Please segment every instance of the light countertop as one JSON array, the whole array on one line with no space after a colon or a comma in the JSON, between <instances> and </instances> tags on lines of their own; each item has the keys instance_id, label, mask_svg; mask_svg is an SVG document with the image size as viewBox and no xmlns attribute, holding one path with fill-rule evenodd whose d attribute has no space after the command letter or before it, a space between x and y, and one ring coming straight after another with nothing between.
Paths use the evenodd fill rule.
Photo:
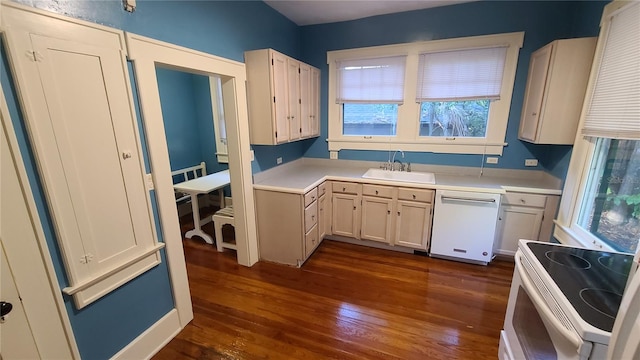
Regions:
<instances>
[{"instance_id":1,"label":"light countertop","mask_svg":"<svg viewBox=\"0 0 640 360\"><path fill-rule=\"evenodd\" d=\"M417 164L411 164L414 171L435 173L436 184L425 184L371 179L361 177L370 168L377 168L380 163L359 161L317 159L303 158L254 175L254 189L304 194L326 180L355 182L408 187L494 193L521 192L551 195L560 195L562 191L560 180L541 171L531 170L516 170L484 169L481 176L479 168L440 166L428 166Z\"/></svg>"}]
</instances>

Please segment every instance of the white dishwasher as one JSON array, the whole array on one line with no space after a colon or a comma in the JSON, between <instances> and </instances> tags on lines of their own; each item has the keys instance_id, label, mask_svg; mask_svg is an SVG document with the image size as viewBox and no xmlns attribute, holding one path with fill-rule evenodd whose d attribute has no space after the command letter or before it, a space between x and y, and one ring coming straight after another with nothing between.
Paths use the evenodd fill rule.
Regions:
<instances>
[{"instance_id":1,"label":"white dishwasher","mask_svg":"<svg viewBox=\"0 0 640 360\"><path fill-rule=\"evenodd\" d=\"M436 190L430 256L476 263L486 264L491 261L501 195L489 193L481 193L462 191Z\"/></svg>"}]
</instances>

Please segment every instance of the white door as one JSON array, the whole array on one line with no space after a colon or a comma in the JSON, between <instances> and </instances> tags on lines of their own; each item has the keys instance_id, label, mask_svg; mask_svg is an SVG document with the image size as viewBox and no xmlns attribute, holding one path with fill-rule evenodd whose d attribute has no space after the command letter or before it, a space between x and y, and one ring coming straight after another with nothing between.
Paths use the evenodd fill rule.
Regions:
<instances>
[{"instance_id":1,"label":"white door","mask_svg":"<svg viewBox=\"0 0 640 360\"><path fill-rule=\"evenodd\" d=\"M301 137L304 138L311 136L312 132L311 115L313 98L311 96L311 68L309 65L301 63L300 66L299 82L300 90L300 117Z\"/></svg>"},{"instance_id":2,"label":"white door","mask_svg":"<svg viewBox=\"0 0 640 360\"><path fill-rule=\"evenodd\" d=\"M23 307L3 248L0 246L1 257L0 260L0 300L4 309L13 308L0 321L0 357L2 360L25 359L39 359L40 356Z\"/></svg>"},{"instance_id":3,"label":"white door","mask_svg":"<svg viewBox=\"0 0 640 360\"><path fill-rule=\"evenodd\" d=\"M333 217L332 222L332 234L354 238L358 238L358 226L359 198L357 195L343 194L333 194L333 206L332 213Z\"/></svg>"},{"instance_id":4,"label":"white door","mask_svg":"<svg viewBox=\"0 0 640 360\"><path fill-rule=\"evenodd\" d=\"M393 200L384 198L364 196L362 197L361 224L361 238L363 239L387 243L391 243L391 227L392 221L391 213L393 205Z\"/></svg>"},{"instance_id":5,"label":"white door","mask_svg":"<svg viewBox=\"0 0 640 360\"><path fill-rule=\"evenodd\" d=\"M29 123L39 133L35 146L60 239L73 282L86 281L96 275L104 273L126 262L144 249L154 246L153 223L148 203L144 175L136 133L136 126L130 105L126 80L128 75L122 53L113 49L31 34L31 41L38 58L37 65L48 117Z\"/></svg>"},{"instance_id":6,"label":"white door","mask_svg":"<svg viewBox=\"0 0 640 360\"><path fill-rule=\"evenodd\" d=\"M301 135L300 108L300 86L299 79L300 63L292 59L288 58L287 61L287 83L289 126L290 131L289 135L291 140L299 139Z\"/></svg>"},{"instance_id":7,"label":"white door","mask_svg":"<svg viewBox=\"0 0 640 360\"><path fill-rule=\"evenodd\" d=\"M431 225L431 204L425 203L399 200L397 204L397 215L395 235L395 244L399 245L423 250L427 250L429 242L429 237Z\"/></svg>"},{"instance_id":8,"label":"white door","mask_svg":"<svg viewBox=\"0 0 640 360\"><path fill-rule=\"evenodd\" d=\"M273 52L272 55L272 63L271 84L274 97L274 101L273 116L275 120L275 133L276 143L281 143L289 141L289 112L287 88L287 58L281 54Z\"/></svg>"},{"instance_id":9,"label":"white door","mask_svg":"<svg viewBox=\"0 0 640 360\"><path fill-rule=\"evenodd\" d=\"M524 139L533 141L536 139L539 126L539 122L541 115L543 98L551 56L552 46L549 45L535 52L531 57L530 67L525 97L525 102L523 107L522 122L519 135Z\"/></svg>"}]
</instances>

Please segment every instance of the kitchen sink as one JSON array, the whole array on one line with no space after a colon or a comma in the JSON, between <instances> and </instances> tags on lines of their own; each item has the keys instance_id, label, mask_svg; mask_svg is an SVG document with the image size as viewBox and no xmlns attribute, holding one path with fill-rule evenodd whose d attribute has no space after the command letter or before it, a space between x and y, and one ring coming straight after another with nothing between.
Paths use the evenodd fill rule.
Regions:
<instances>
[{"instance_id":1,"label":"kitchen sink","mask_svg":"<svg viewBox=\"0 0 640 360\"><path fill-rule=\"evenodd\" d=\"M433 173L421 172L408 172L394 171L371 168L361 177L366 178L392 181L405 182L418 183L431 184L435 184L435 176Z\"/></svg>"}]
</instances>

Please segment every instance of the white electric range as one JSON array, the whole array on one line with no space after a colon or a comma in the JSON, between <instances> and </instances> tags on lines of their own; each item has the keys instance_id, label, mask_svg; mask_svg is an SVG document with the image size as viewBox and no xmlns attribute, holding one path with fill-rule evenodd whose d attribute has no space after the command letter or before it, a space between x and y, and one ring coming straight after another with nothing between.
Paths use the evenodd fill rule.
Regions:
<instances>
[{"instance_id":1,"label":"white electric range","mask_svg":"<svg viewBox=\"0 0 640 360\"><path fill-rule=\"evenodd\" d=\"M612 329L633 260L633 256L627 254L599 251L541 242L521 240L515 258L516 263L503 330L501 333L499 359L605 359Z\"/></svg>"}]
</instances>

